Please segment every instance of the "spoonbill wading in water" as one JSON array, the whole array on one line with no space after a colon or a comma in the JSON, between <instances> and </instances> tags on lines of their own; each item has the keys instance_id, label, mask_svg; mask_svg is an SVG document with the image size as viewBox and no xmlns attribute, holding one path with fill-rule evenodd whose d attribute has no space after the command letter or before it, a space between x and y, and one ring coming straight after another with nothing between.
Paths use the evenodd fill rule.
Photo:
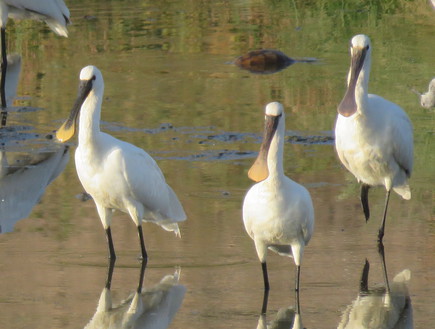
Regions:
<instances>
[{"instance_id":1,"label":"spoonbill wading in water","mask_svg":"<svg viewBox=\"0 0 435 329\"><path fill-rule=\"evenodd\" d=\"M351 58L351 64L348 76L348 87L344 97L338 107L338 114L335 127L336 149L339 157L344 166L354 175L361 184L361 201L366 220L370 217L368 193L370 187L384 185L387 191L382 222L378 234L378 239L381 243L384 235L386 216L391 189L408 201L411 197L411 193L408 181L412 171L413 163L413 131L411 122L403 110L397 105L379 96L367 93L371 61L371 46L370 39L365 35L356 35L351 40L350 50Z\"/></svg>"},{"instance_id":2,"label":"spoonbill wading in water","mask_svg":"<svg viewBox=\"0 0 435 329\"><path fill-rule=\"evenodd\" d=\"M248 173L249 178L258 182L250 188L245 197L243 204L243 219L246 231L254 241L258 257L262 266L265 293L270 288L269 284L266 260L268 248L282 256L293 257L296 266L295 285L297 314L299 311L299 288L300 268L304 249L312 236L314 225L314 211L311 197L307 189L284 175L283 162L283 155L285 128L285 116L283 106L277 102L267 104L265 111L265 125L263 139L258 156Z\"/></svg>"},{"instance_id":3,"label":"spoonbill wading in water","mask_svg":"<svg viewBox=\"0 0 435 329\"><path fill-rule=\"evenodd\" d=\"M141 247L142 258L146 263L147 257L142 230L142 221L154 222L169 231L173 231L176 235L181 236L177 222L185 221L186 216L182 206L173 190L165 181L163 174L153 158L143 150L133 145L117 139L108 134L100 131L100 118L104 89L104 84L101 72L94 66L87 66L81 70L80 75L79 94L69 117L57 132L56 136L62 143L68 140L75 134L77 118L80 112L78 144L75 155L76 169L80 180L84 188L93 198L107 237L109 252L109 258L116 259L110 228L112 217L112 212L116 209L129 214L136 225Z\"/></svg>"},{"instance_id":4,"label":"spoonbill wading in water","mask_svg":"<svg viewBox=\"0 0 435 329\"><path fill-rule=\"evenodd\" d=\"M32 19L45 21L50 28L58 35L68 37L68 32L66 27L70 22L70 13L63 0L0 0L0 19L1 37L2 59L2 73L0 85L2 112L2 126L6 125L6 110L7 106L5 92L5 86L7 66L6 37L6 28L8 17L15 19Z\"/></svg>"}]
</instances>

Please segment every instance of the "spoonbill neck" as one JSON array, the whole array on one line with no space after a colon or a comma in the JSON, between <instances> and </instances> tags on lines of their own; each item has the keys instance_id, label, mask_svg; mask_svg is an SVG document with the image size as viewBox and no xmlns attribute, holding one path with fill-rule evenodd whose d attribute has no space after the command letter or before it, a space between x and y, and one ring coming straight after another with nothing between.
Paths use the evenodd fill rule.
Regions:
<instances>
[{"instance_id":1,"label":"spoonbill neck","mask_svg":"<svg viewBox=\"0 0 435 329\"><path fill-rule=\"evenodd\" d=\"M283 164L284 135L284 117L282 117L279 122L278 127L271 142L267 158L267 163L269 174L268 179L272 179L284 175Z\"/></svg>"},{"instance_id":2,"label":"spoonbill neck","mask_svg":"<svg viewBox=\"0 0 435 329\"><path fill-rule=\"evenodd\" d=\"M357 109L358 113L363 114L365 113L368 106L368 89L370 70L370 56L367 56L364 62L364 64L360 72L356 83L355 90L355 101L357 105Z\"/></svg>"},{"instance_id":3,"label":"spoonbill neck","mask_svg":"<svg viewBox=\"0 0 435 329\"><path fill-rule=\"evenodd\" d=\"M365 66L364 66L358 78L358 80L355 87L355 99L357 106L357 111L362 114L364 114L367 107L369 93L368 95L369 83L370 68L367 70Z\"/></svg>"},{"instance_id":4,"label":"spoonbill neck","mask_svg":"<svg viewBox=\"0 0 435 329\"><path fill-rule=\"evenodd\" d=\"M96 136L100 133L100 123L102 100L102 93L97 93L93 89L89 94L84 102L81 107L80 113L79 128L79 143L89 143L93 141Z\"/></svg>"}]
</instances>

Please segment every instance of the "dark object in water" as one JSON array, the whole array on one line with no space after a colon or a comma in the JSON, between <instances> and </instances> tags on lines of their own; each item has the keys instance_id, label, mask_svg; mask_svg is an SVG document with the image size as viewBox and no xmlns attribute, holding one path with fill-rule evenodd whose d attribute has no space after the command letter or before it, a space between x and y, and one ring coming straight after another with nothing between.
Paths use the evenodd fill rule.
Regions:
<instances>
[{"instance_id":1,"label":"dark object in water","mask_svg":"<svg viewBox=\"0 0 435 329\"><path fill-rule=\"evenodd\" d=\"M255 50L251 51L244 55L237 58L234 63L241 68L249 71L253 73L265 74L269 74L273 73L278 72L289 66L297 62L280 51L276 50L271 50L263 49L261 50Z\"/></svg>"}]
</instances>

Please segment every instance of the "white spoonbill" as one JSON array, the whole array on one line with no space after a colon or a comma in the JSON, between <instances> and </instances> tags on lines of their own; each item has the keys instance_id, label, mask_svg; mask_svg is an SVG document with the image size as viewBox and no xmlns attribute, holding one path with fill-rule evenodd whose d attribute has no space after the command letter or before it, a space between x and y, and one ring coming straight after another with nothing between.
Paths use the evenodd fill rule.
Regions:
<instances>
[{"instance_id":1,"label":"white spoonbill","mask_svg":"<svg viewBox=\"0 0 435 329\"><path fill-rule=\"evenodd\" d=\"M80 112L78 145L75 155L76 169L80 180L84 188L92 197L96 205L98 213L106 233L109 250L109 258L116 259L110 228L112 217L112 212L117 209L130 215L137 227L141 246L142 258L146 261L147 257L142 230L142 221L154 222L169 231L174 231L175 235L180 235L177 222L184 221L186 216L182 206L173 190L166 182L162 172L152 157L143 150L133 145L117 139L108 134L100 131L100 119L104 88L102 73L94 66L87 66L81 70L80 75L79 94L69 117L61 127L56 135L59 140L65 142L75 134L77 118Z\"/></svg>"},{"instance_id":2,"label":"white spoonbill","mask_svg":"<svg viewBox=\"0 0 435 329\"><path fill-rule=\"evenodd\" d=\"M57 34L61 36L68 37L68 32L66 27L70 22L70 14L68 9L63 0L0 0L0 19L1 37L2 59L2 76L0 84L2 107L5 108L7 107L5 96L5 83L7 67L6 38L6 28L8 17L15 19L32 19L45 21L50 28ZM3 114L4 119L5 121L5 115Z\"/></svg>"},{"instance_id":3,"label":"white spoonbill","mask_svg":"<svg viewBox=\"0 0 435 329\"><path fill-rule=\"evenodd\" d=\"M421 106L427 109L434 108L435 106L435 78L433 78L430 82L428 87L428 91L422 94L417 91L413 90L416 94L420 96L420 102Z\"/></svg>"},{"instance_id":4,"label":"white spoonbill","mask_svg":"<svg viewBox=\"0 0 435 329\"><path fill-rule=\"evenodd\" d=\"M385 229L385 223L390 193L392 189L406 200L411 199L411 193L408 181L412 171L413 163L413 131L411 122L403 110L396 104L376 95L367 93L371 61L371 48L370 39L365 35L356 35L351 40L350 50L351 58L351 64L348 76L348 87L344 97L338 107L338 114L335 127L336 149L339 157L344 166L354 175L361 184L361 200L366 220L370 217L368 198L368 191L371 186L383 185L387 190L383 217L377 240L382 241Z\"/></svg>"},{"instance_id":5,"label":"white spoonbill","mask_svg":"<svg viewBox=\"0 0 435 329\"><path fill-rule=\"evenodd\" d=\"M266 261L268 248L283 256L293 257L296 267L295 285L297 313L299 313L298 305L300 268L304 249L311 237L314 226L314 211L311 197L307 189L284 175L283 162L283 155L285 128L285 116L283 106L277 102L267 104L265 111L265 126L263 139L259 154L248 174L251 179L258 182L250 188L245 197L243 205L243 219L246 231L254 241L258 257L262 266L265 292L269 290L269 284Z\"/></svg>"}]
</instances>

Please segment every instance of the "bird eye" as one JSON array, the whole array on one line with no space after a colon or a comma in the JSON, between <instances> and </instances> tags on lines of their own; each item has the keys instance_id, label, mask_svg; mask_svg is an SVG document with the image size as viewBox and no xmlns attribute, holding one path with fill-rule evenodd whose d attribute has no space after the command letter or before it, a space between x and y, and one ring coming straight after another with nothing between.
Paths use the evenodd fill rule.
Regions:
<instances>
[{"instance_id":1,"label":"bird eye","mask_svg":"<svg viewBox=\"0 0 435 329\"><path fill-rule=\"evenodd\" d=\"M365 47L367 51L368 49L369 51L370 46L368 45Z\"/></svg>"},{"instance_id":2,"label":"bird eye","mask_svg":"<svg viewBox=\"0 0 435 329\"><path fill-rule=\"evenodd\" d=\"M94 75L93 74L92 80L96 80L96 76Z\"/></svg>"}]
</instances>

